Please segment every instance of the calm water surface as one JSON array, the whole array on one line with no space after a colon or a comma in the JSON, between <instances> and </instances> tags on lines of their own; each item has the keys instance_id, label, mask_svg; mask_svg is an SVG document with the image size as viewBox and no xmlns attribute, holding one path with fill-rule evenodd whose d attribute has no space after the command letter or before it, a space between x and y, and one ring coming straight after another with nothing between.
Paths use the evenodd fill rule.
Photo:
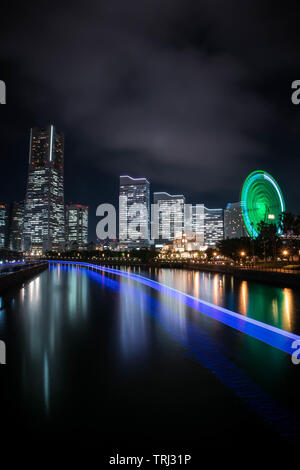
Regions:
<instances>
[{"instance_id":1,"label":"calm water surface","mask_svg":"<svg viewBox=\"0 0 300 470\"><path fill-rule=\"evenodd\" d=\"M25 284L23 288L8 292L0 300L0 336L7 344L7 365L0 368L2 384L0 399L5 404L2 415L7 431L7 440L27 442L34 439L44 445L51 442L55 445L70 443L85 447L137 449L141 447L158 448L162 451L168 446L188 450L231 446L236 443L288 446L299 439L300 413L298 395L300 366L292 365L290 356L243 333L239 332L164 294L131 279L74 266L51 265L47 271ZM137 268L128 271L143 275L202 299L285 330L300 334L300 293L295 290L239 281L230 276L192 271L162 269L143 272Z\"/></svg>"}]
</instances>

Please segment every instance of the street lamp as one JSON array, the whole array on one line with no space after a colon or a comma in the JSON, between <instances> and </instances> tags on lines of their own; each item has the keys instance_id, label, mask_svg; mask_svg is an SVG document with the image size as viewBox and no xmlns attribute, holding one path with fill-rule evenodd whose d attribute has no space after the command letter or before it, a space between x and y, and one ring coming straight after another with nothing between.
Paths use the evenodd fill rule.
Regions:
<instances>
[{"instance_id":1,"label":"street lamp","mask_svg":"<svg viewBox=\"0 0 300 470\"><path fill-rule=\"evenodd\" d=\"M245 251L241 251L240 254L241 257L240 262L242 261L242 260L246 255Z\"/></svg>"}]
</instances>

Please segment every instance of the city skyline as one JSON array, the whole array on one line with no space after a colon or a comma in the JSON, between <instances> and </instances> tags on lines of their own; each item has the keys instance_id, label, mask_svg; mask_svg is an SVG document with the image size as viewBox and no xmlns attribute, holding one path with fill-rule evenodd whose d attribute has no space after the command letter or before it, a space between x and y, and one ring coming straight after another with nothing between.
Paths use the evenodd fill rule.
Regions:
<instances>
[{"instance_id":1,"label":"city skyline","mask_svg":"<svg viewBox=\"0 0 300 470\"><path fill-rule=\"evenodd\" d=\"M172 194L183 193L192 204L204 200L208 207L222 207L224 202L237 202L241 183L252 170L263 168L279 180L285 194L289 210L297 214L299 159L299 107L291 102L292 82L299 77L297 43L298 31L292 9L284 13L285 22L281 23L282 15L273 9L274 23L264 24L265 17L255 1L247 2L249 18L240 4L235 5L236 16L229 15L225 4L213 9L210 2L185 6L167 1L167 8L155 1L147 6L135 1L126 6L113 0L114 8L93 3L93 21L88 28L79 8L73 7L71 35L59 20L67 7L43 6L45 17L51 19L49 27L60 34L51 34L51 43L45 37L38 43L39 23L33 4L23 8L30 29L12 17L11 41L6 41L6 24L1 28L0 57L11 57L12 62L3 59L0 78L6 83L7 104L0 107L0 127L3 180L0 191L0 200L23 200L29 128L35 125L44 126L52 122L66 135L66 173L71 177L65 182L66 200L90 204L91 226L96 225L95 207L102 201L110 201L117 205L118 176L127 173L135 177L148 176L154 191L166 191ZM117 10L124 21L122 28L118 19ZM236 33L244 42L233 40ZM151 22L151 18L159 18L159 23ZM61 67L57 70L55 56Z\"/></svg>"},{"instance_id":2,"label":"city skyline","mask_svg":"<svg viewBox=\"0 0 300 470\"><path fill-rule=\"evenodd\" d=\"M193 221L192 226L194 232L201 232L206 245L214 245L216 240L220 240L220 231L216 238L212 235L207 235L208 232L205 227L206 222L205 222L203 226L197 228L194 221L196 217L196 206L202 205L204 213L202 219L207 221L211 213L213 220L215 214L219 211L218 217L222 217L222 227L218 230L223 230L225 238L232 238L232 235L228 236L226 234L226 222L224 218L231 206L233 210L235 206L241 202L238 199L234 201L229 201L227 202L223 200L222 206L218 209L212 208L207 208L208 204L205 202L191 202L191 200L187 198L185 194L171 194L166 191L161 191L161 186L157 192L152 186L152 180L151 182L151 194L149 189L148 204L156 201L158 205L161 203L160 196L164 199L174 199L179 201L180 197L184 205L184 201L193 206L193 215L191 215ZM39 132L41 129L42 135L43 133L41 143L37 143L40 147L37 148L38 158L44 153L50 158L50 154L55 147L54 143L55 139L59 142L58 136L60 135L63 140L61 144L62 152L62 157L64 154L64 135L61 133L56 136L56 132L54 124L50 124L44 128L40 127L33 127L30 133L29 156L29 162L31 161L34 150L32 146L32 139L36 139L37 137L33 137L32 132ZM96 226L98 219L95 215L96 209L95 212L90 212L89 216L93 222L88 224L88 234L87 236L88 242L97 242L96 231ZM146 180L150 188L150 184L147 178L143 176L138 177L128 176L119 176L119 178L128 178L133 181ZM8 204L16 204L21 202L14 198L8 202L8 198L2 198L1 203ZM64 186L64 161L61 167L62 173L60 186ZM66 218L67 206L74 204L71 202L66 203L62 202L62 206L66 208L64 209ZM64 239L67 244L68 241L67 228L62 230L65 232ZM64 190L62 190L61 202L64 201ZM116 200L116 195L114 195L111 200L106 202L112 203L115 198ZM79 202L79 198L75 198L77 204L82 205L82 201ZM242 229L237 232L239 233L248 233ZM92 205L94 204L85 200L85 204ZM26 203L25 205L25 225L26 223ZM167 180L164 186L168 188L168 182ZM160 231L162 231L162 224L160 220ZM49 143L51 139L54 139L51 146ZM119 211L119 200L116 206ZM63 242L61 237L60 244L62 247ZM70 179L70 175L67 175L66 180ZM212 243L208 240L212 236ZM44 137L45 139L46 144L42 142ZM168 205L167 200L163 205ZM97 208L99 203L94 203ZM29 175L31 166L29 164ZM240 188L239 196L241 196L241 190ZM149 231L150 229L150 218L149 220ZM29 216L29 220L32 219L33 218ZM56 246L58 249L59 242ZM23 243L24 247L27 243ZM8 242L5 243L8 247ZM104 202L105 201L101 201L100 204ZM42 147L46 145L44 149ZM24 236L22 241L24 242ZM159 240L157 240L158 244ZM27 192L28 194L28 187ZM119 232L118 237L119 239Z\"/></svg>"},{"instance_id":3,"label":"city skyline","mask_svg":"<svg viewBox=\"0 0 300 470\"><path fill-rule=\"evenodd\" d=\"M3 204L1 215L1 239L0 246L3 248L29 251L39 253L53 249L76 248L83 249L87 247L88 241L88 207L80 204L64 204L64 136L61 132L57 132L55 125L51 124L45 128L37 127L31 128L30 135L28 175L26 197L23 205L21 219L15 222L13 213L21 203L16 202ZM173 241L184 234L186 220L185 195L171 195L166 192L154 192L151 198L150 183L146 178L135 178L127 175L120 178L119 221L119 230L117 238L121 244L128 242L133 246L144 246L150 246L150 225L153 221L150 206L152 198L158 209L158 219L157 223L158 237L154 242L158 244ZM222 239L224 234L223 219L223 209L207 209L204 204L190 206L190 232L201 239L201 245L214 246L218 240ZM146 210L145 221L140 228L141 234L135 242L129 228L132 217L127 212L133 204L145 205ZM171 209L171 219L169 223L171 231L167 239L162 239L166 229L164 218L164 212ZM123 195L126 200L124 208L126 212L122 215L122 199ZM12 239L13 235L19 239L17 245ZM198 207L202 208L202 217L198 213ZM174 205L180 204L172 215ZM221 226L217 227L219 218ZM13 226L18 222L18 227Z\"/></svg>"},{"instance_id":4,"label":"city skyline","mask_svg":"<svg viewBox=\"0 0 300 470\"><path fill-rule=\"evenodd\" d=\"M48 456L59 464L105 467L117 466L201 469L207 457L210 465L227 462L234 468L241 465L239 455L265 456L271 464L282 455L289 464L297 460L300 434L300 408L298 398L300 359L300 212L299 200L300 134L299 2L286 3L265 0L98 0L61 2L2 2L0 37L0 385L2 435L1 452L11 460L15 454L39 469Z\"/></svg>"}]
</instances>

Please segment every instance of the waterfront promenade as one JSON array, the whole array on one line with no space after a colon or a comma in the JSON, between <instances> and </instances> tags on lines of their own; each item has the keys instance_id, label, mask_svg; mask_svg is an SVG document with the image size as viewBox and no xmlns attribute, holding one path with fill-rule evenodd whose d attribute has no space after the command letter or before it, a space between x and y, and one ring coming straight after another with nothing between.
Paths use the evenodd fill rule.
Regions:
<instances>
[{"instance_id":1,"label":"waterfront promenade","mask_svg":"<svg viewBox=\"0 0 300 470\"><path fill-rule=\"evenodd\" d=\"M248 280L280 286L287 287L296 287L300 286L300 267L298 266L299 270L290 268L291 265L274 267L274 265L259 264L255 265L235 265L216 263L204 263L195 261L177 260L170 261L163 260L147 262L125 258L114 259L114 258L107 259L83 257L79 258L50 257L46 259L53 262L56 258L59 261L84 261L105 266L118 266L139 267L144 269L155 268L167 268L178 269L195 270L205 272L228 274L240 279Z\"/></svg>"}]
</instances>

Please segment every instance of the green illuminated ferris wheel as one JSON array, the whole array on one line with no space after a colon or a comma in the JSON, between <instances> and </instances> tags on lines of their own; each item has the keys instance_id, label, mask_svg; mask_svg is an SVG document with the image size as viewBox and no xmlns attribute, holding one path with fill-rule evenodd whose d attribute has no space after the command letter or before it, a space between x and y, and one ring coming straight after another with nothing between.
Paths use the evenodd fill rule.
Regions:
<instances>
[{"instance_id":1,"label":"green illuminated ferris wheel","mask_svg":"<svg viewBox=\"0 0 300 470\"><path fill-rule=\"evenodd\" d=\"M241 205L244 223L247 231L250 236L254 238L258 238L258 226L260 222L271 223L278 225L278 233L280 233L279 223L281 214L285 211L285 202L280 187L271 175L264 171L253 171L246 179L242 187L241 200Z\"/></svg>"}]
</instances>

